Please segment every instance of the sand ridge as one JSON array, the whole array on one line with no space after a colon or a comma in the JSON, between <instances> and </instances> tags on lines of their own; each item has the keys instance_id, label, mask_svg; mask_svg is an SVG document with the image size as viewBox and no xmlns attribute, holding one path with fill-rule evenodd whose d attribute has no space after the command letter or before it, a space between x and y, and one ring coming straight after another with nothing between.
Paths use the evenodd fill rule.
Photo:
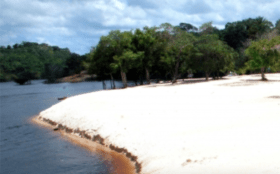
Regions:
<instances>
[{"instance_id":1,"label":"sand ridge","mask_svg":"<svg viewBox=\"0 0 280 174\"><path fill-rule=\"evenodd\" d=\"M280 173L279 163L280 159L280 138L277 134L280 130L280 99L280 74L267 74L268 82L259 81L260 75L225 77L225 79L206 82L194 79L172 85L167 83L116 90L94 92L69 98L40 113L38 117L50 120L68 129L82 131L91 138L101 136L103 145L129 155L130 159L134 158L141 167L140 173L256 173L268 172L273 173Z\"/></svg>"},{"instance_id":2,"label":"sand ridge","mask_svg":"<svg viewBox=\"0 0 280 174\"><path fill-rule=\"evenodd\" d=\"M129 158L128 158L123 154L114 151L109 148L92 141L86 138L83 138L79 136L72 134L68 132L68 133L64 130L58 130L57 133L61 134L61 137L70 142L83 148L88 150L91 154L91 152L100 154L104 163L108 168L110 173L115 174L134 174L136 173L135 168L135 163L131 162ZM56 127L49 123L50 122L42 121L40 118L39 120L37 115L30 120L33 124L34 124L45 127L53 131Z\"/></svg>"}]
</instances>

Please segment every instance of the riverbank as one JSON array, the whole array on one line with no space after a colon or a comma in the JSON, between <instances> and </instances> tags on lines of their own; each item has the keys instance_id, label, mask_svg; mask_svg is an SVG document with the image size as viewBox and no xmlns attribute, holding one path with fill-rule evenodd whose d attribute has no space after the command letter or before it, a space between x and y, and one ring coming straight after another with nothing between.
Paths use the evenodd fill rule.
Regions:
<instances>
[{"instance_id":1,"label":"riverbank","mask_svg":"<svg viewBox=\"0 0 280 174\"><path fill-rule=\"evenodd\" d=\"M82 82L94 79L96 78L96 75L91 75L87 74L87 72L85 71L80 72L82 73L72 75L58 79L57 78L56 83L63 83L67 82L74 83Z\"/></svg>"},{"instance_id":2,"label":"riverbank","mask_svg":"<svg viewBox=\"0 0 280 174\"><path fill-rule=\"evenodd\" d=\"M105 164L110 171L115 174L135 174L135 164L128 159L125 155L111 150L111 149L91 140L87 139L87 138L75 135L61 129L57 130L57 131L61 136L63 138L70 142L75 144L81 147L86 149L91 153L96 153L100 154L103 158ZM30 122L39 126L42 127L52 130L56 128L56 126L49 123L49 122L41 120L36 116L31 119Z\"/></svg>"},{"instance_id":3,"label":"riverbank","mask_svg":"<svg viewBox=\"0 0 280 174\"><path fill-rule=\"evenodd\" d=\"M173 173L261 173L265 172L274 173L280 173L279 163L280 159L280 138L277 133L280 129L280 74L267 74L268 81L264 82L260 81L260 74L244 76L226 77L222 80L206 82L201 79L194 79L185 82L181 81L174 85L167 83L134 87L133 88L94 92L69 98L40 113L38 118L52 124L65 131L94 141L111 150L123 154L133 162L138 173L160 173L164 174Z\"/></svg>"}]
</instances>

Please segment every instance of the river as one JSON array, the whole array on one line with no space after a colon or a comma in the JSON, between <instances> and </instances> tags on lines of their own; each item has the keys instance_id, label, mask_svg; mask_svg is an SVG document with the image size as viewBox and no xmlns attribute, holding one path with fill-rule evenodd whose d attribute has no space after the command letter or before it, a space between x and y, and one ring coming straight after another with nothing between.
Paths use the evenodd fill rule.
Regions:
<instances>
[{"instance_id":1,"label":"river","mask_svg":"<svg viewBox=\"0 0 280 174\"><path fill-rule=\"evenodd\" d=\"M56 84L44 84L42 80L33 80L30 85L19 85L13 82L0 83L0 139L0 173L23 174L45 174L54 173L58 174L71 173L93 173L104 174L111 173L112 168L108 164L102 156L97 153L93 153L73 144L62 138L59 134L32 124L29 120L41 111L59 102L57 98L66 96L68 97L80 94L96 91L103 89L101 82L62 83ZM122 82L116 82L116 87L122 87ZM110 86L110 82L106 81L107 87Z\"/></svg>"}]
</instances>

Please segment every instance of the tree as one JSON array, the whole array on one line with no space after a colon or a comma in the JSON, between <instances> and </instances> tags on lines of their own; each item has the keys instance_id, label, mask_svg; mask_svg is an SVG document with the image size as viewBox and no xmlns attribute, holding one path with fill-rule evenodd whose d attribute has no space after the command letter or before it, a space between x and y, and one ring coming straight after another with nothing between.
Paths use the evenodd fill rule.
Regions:
<instances>
[{"instance_id":1,"label":"tree","mask_svg":"<svg viewBox=\"0 0 280 174\"><path fill-rule=\"evenodd\" d=\"M269 21L262 17L258 17L254 19L250 18L226 24L225 28L222 32L221 39L225 41L228 45L235 49L239 54L235 62L235 68L238 72L240 70L244 71L245 67L247 66L246 63L247 62L249 58L248 57L244 52L250 45L252 40L253 41L264 38L261 38L271 32L273 24Z\"/></svg>"},{"instance_id":2,"label":"tree","mask_svg":"<svg viewBox=\"0 0 280 174\"><path fill-rule=\"evenodd\" d=\"M277 20L275 24L275 28L277 29L279 34L280 34L280 19L278 20Z\"/></svg>"},{"instance_id":3,"label":"tree","mask_svg":"<svg viewBox=\"0 0 280 174\"><path fill-rule=\"evenodd\" d=\"M193 56L191 60L192 62L192 68L195 70L205 71L206 80L208 80L211 73L212 73L216 72L218 77L219 76L219 72L225 72L229 70L233 69L234 56L236 56L236 53L229 47L226 44L219 40L217 35L202 35L194 45L195 47L196 52Z\"/></svg>"},{"instance_id":4,"label":"tree","mask_svg":"<svg viewBox=\"0 0 280 174\"><path fill-rule=\"evenodd\" d=\"M102 36L97 46L94 51L90 54L91 58L91 62L89 68L89 73L95 73L100 79L104 80L106 76L110 75L111 79L113 80L113 74L120 70L121 75L124 87L127 87L127 81L126 74L131 67L137 66L133 60L143 55L137 52L133 52L133 48L132 41L133 35L131 31L120 32L119 30L115 30L110 32L108 36Z\"/></svg>"},{"instance_id":5,"label":"tree","mask_svg":"<svg viewBox=\"0 0 280 174\"><path fill-rule=\"evenodd\" d=\"M146 27L145 26L143 31L139 30L141 29L136 29L132 39L132 43L134 47L134 52L136 52L140 51L144 53L141 64L142 63L145 70L147 84L150 84L150 71L152 67L155 63L155 58L153 55L156 50L157 42L158 42L156 38L156 28L154 27L152 28Z\"/></svg>"},{"instance_id":6,"label":"tree","mask_svg":"<svg viewBox=\"0 0 280 174\"><path fill-rule=\"evenodd\" d=\"M66 75L70 74L68 75L78 74L84 69L82 65L82 62L87 58L84 56L80 56L80 55L75 53L71 53L71 56L67 59L66 60L66 68L64 70L64 74Z\"/></svg>"},{"instance_id":7,"label":"tree","mask_svg":"<svg viewBox=\"0 0 280 174\"><path fill-rule=\"evenodd\" d=\"M33 55L29 53L24 53L26 54L12 54L10 58L13 59L14 59L14 61L12 65L12 69L10 69L10 71L13 75L13 80L18 83L22 85L26 83L28 81L32 79L39 78L37 77L41 75L39 73L41 66L41 65L38 59Z\"/></svg>"},{"instance_id":8,"label":"tree","mask_svg":"<svg viewBox=\"0 0 280 174\"><path fill-rule=\"evenodd\" d=\"M18 44L14 44L13 47L15 49L19 48L18 47Z\"/></svg>"},{"instance_id":9,"label":"tree","mask_svg":"<svg viewBox=\"0 0 280 174\"><path fill-rule=\"evenodd\" d=\"M180 29L187 32L197 32L198 30L199 29L191 24L187 23L180 23L179 26Z\"/></svg>"},{"instance_id":10,"label":"tree","mask_svg":"<svg viewBox=\"0 0 280 174\"><path fill-rule=\"evenodd\" d=\"M223 32L223 40L227 42L228 45L237 50L239 48L243 47L243 43L248 39L248 34L246 26L241 22L235 22L231 23L227 23Z\"/></svg>"},{"instance_id":11,"label":"tree","mask_svg":"<svg viewBox=\"0 0 280 174\"><path fill-rule=\"evenodd\" d=\"M207 22L203 24L199 27L199 30L201 35L208 34L215 34L220 35L220 33L219 29L218 29L212 25L212 20L211 22Z\"/></svg>"},{"instance_id":12,"label":"tree","mask_svg":"<svg viewBox=\"0 0 280 174\"><path fill-rule=\"evenodd\" d=\"M23 42L20 44L14 44L13 46L6 49L0 49L1 69L1 80L10 80L12 79L21 84L23 84L27 81L33 79L43 78L47 78L48 82L55 82L56 78L60 78L64 75L63 71L65 67L66 61L70 57L70 53L69 49L62 49L58 47L52 47L45 44L41 44L29 42Z\"/></svg>"},{"instance_id":13,"label":"tree","mask_svg":"<svg viewBox=\"0 0 280 174\"><path fill-rule=\"evenodd\" d=\"M124 50L122 54L121 55L117 55L113 57L115 61L115 62L111 64L111 67L116 70L119 69L120 69L121 76L123 84L124 84L124 88L128 87L127 86L127 79L126 74L130 68L131 70L136 61L142 58L144 54L142 53L144 52L140 52L134 53L133 51L129 50Z\"/></svg>"},{"instance_id":14,"label":"tree","mask_svg":"<svg viewBox=\"0 0 280 174\"><path fill-rule=\"evenodd\" d=\"M88 73L91 74L95 74L97 75L99 79L103 80L103 87L105 90L105 84L104 79L105 81L106 76L110 75L111 79L113 82L112 88L115 88L115 85L113 75L113 70L110 66L110 64L114 62L113 57L115 54L112 45L113 40L112 38L114 34L119 31L117 31L115 32L110 32L108 36L102 36L97 46L93 49L91 51L89 55L90 63L89 62Z\"/></svg>"},{"instance_id":15,"label":"tree","mask_svg":"<svg viewBox=\"0 0 280 174\"><path fill-rule=\"evenodd\" d=\"M204 33L205 34L211 34L213 30L212 22L213 23L212 21L209 22L207 22L203 24L199 27L200 32Z\"/></svg>"},{"instance_id":16,"label":"tree","mask_svg":"<svg viewBox=\"0 0 280 174\"><path fill-rule=\"evenodd\" d=\"M215 52L216 50L216 56L215 67L213 73L213 77L215 78L217 74L217 78L221 77L220 76L219 74L220 72L225 73L234 69L234 64L237 57L239 56L237 52L233 51L235 50L229 46L225 43L219 40L217 41L217 46Z\"/></svg>"},{"instance_id":17,"label":"tree","mask_svg":"<svg viewBox=\"0 0 280 174\"><path fill-rule=\"evenodd\" d=\"M171 71L173 75L172 83L175 83L177 80L179 72L179 70L182 64L186 66L188 66L187 62L190 57L192 53L193 45L193 43L195 39L193 35L172 26L171 24L165 23L160 26L160 28L162 28L166 38L167 38L167 43L166 52L165 56L162 57L162 61L164 61L171 70Z\"/></svg>"},{"instance_id":18,"label":"tree","mask_svg":"<svg viewBox=\"0 0 280 174\"><path fill-rule=\"evenodd\" d=\"M278 36L271 39L272 40L264 39L257 41L253 41L251 45L246 49L245 53L251 58L249 62L250 67L253 68L261 68L262 78L262 80L266 80L265 75L265 70L266 68L274 66L280 58L279 52L276 49L276 48L280 43L280 36Z\"/></svg>"},{"instance_id":19,"label":"tree","mask_svg":"<svg viewBox=\"0 0 280 174\"><path fill-rule=\"evenodd\" d=\"M133 45L132 43L133 35L131 31L126 31L121 33L117 33L114 38L113 40L112 47L115 52L115 56L113 57L114 61L114 62L110 64L110 65L114 71L118 70L119 68L121 75L122 79L125 89L127 86L127 80L126 73L127 73L129 69L131 69L136 66L139 66L139 63L137 65L136 59L140 62L142 62L144 53L145 52L141 51L133 52Z\"/></svg>"},{"instance_id":20,"label":"tree","mask_svg":"<svg viewBox=\"0 0 280 174\"><path fill-rule=\"evenodd\" d=\"M233 23L227 23L223 32L223 37L222 39L227 42L230 46L236 50L243 47L243 43L247 41L248 39L251 40L255 40L260 36L267 32L271 32L270 31L274 25L269 21L262 17L258 17L254 19L249 18L241 21L231 22Z\"/></svg>"},{"instance_id":21,"label":"tree","mask_svg":"<svg viewBox=\"0 0 280 174\"><path fill-rule=\"evenodd\" d=\"M255 40L260 36L267 32L268 32L272 29L273 25L272 22L271 22L266 19L262 17L258 17L254 19L252 19L250 18L242 21L242 22L246 27L247 32L248 34L248 38L254 40Z\"/></svg>"},{"instance_id":22,"label":"tree","mask_svg":"<svg viewBox=\"0 0 280 174\"><path fill-rule=\"evenodd\" d=\"M59 49L61 48L55 47L47 46L47 51L46 55L43 55L43 57L43 59L47 59L45 61L45 69L44 76L47 80L47 83L55 83L57 79L63 77L63 75L69 75L71 74L65 73L65 71L67 68L67 63L66 65L67 60L71 59L71 53L68 48L64 49ZM43 47L45 46L43 45L42 45ZM44 57L44 56L48 56L46 57Z\"/></svg>"}]
</instances>

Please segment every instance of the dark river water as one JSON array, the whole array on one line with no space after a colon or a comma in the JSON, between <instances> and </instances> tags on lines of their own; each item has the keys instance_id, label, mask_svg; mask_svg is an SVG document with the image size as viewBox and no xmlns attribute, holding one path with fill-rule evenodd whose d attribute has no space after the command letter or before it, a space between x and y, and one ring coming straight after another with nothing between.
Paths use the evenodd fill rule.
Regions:
<instances>
[{"instance_id":1,"label":"dark river water","mask_svg":"<svg viewBox=\"0 0 280 174\"><path fill-rule=\"evenodd\" d=\"M113 170L106 164L102 156L88 151L77 146L61 138L59 134L52 132L51 130L42 128L31 123L29 120L40 112L59 102L57 98L60 97L69 96L96 91L102 89L102 82L96 82L69 83L51 84L43 84L43 80L35 80L29 85L20 86L13 82L0 83L0 126L1 130L0 135L1 140L0 143L0 173L7 174L47 174L54 173L58 174L73 173L87 173L106 174ZM121 87L123 85L119 82L115 82L117 87ZM111 85L108 80L107 87Z\"/></svg>"}]
</instances>

